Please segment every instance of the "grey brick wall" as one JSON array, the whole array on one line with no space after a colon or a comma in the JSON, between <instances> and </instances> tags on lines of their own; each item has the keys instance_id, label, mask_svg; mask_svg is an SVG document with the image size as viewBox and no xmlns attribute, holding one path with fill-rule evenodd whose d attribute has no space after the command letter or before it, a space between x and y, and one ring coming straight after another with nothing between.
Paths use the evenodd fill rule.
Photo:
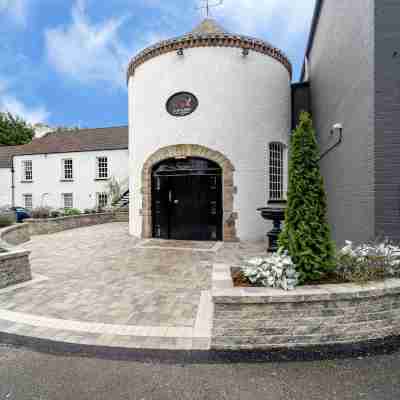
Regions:
<instances>
[{"instance_id":1,"label":"grey brick wall","mask_svg":"<svg viewBox=\"0 0 400 400\"><path fill-rule=\"evenodd\" d=\"M0 254L0 289L5 287L30 280L32 278L30 265L29 258L29 251L11 251L4 254Z\"/></svg>"},{"instance_id":2,"label":"grey brick wall","mask_svg":"<svg viewBox=\"0 0 400 400\"><path fill-rule=\"evenodd\" d=\"M212 275L212 299L214 307L211 347L215 349L233 350L242 349L269 349L277 347L286 347L344 343L355 343L400 334L400 279L393 279L361 285L351 284L311 286L303 286L292 291L286 291L268 288L254 287L233 287L230 265L225 264L214 264Z\"/></svg>"},{"instance_id":3,"label":"grey brick wall","mask_svg":"<svg viewBox=\"0 0 400 400\"><path fill-rule=\"evenodd\" d=\"M376 95L375 102L375 170L376 192L375 209L377 234L385 235L400 241L400 0L376 0L375 7L375 91Z\"/></svg>"},{"instance_id":4,"label":"grey brick wall","mask_svg":"<svg viewBox=\"0 0 400 400\"><path fill-rule=\"evenodd\" d=\"M373 63L374 31L374 0L324 0L312 50L309 58L312 108L321 152L330 147L337 140L330 133L333 124L342 123L344 128L342 144L326 156L321 162L321 170L324 177L327 192L329 209L329 220L332 227L333 238L340 244L346 239L358 241L369 239L375 235L374 170L374 95Z\"/></svg>"}]
</instances>

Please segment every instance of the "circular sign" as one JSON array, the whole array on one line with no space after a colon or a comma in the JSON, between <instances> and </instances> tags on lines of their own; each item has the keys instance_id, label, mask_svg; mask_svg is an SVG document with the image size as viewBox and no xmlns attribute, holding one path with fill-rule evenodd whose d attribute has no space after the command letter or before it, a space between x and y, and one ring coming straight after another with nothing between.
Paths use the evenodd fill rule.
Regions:
<instances>
[{"instance_id":1,"label":"circular sign","mask_svg":"<svg viewBox=\"0 0 400 400\"><path fill-rule=\"evenodd\" d=\"M196 97L192 94L187 92L181 92L173 95L168 99L166 106L168 113L176 117L181 117L186 116L194 112L198 105L198 101Z\"/></svg>"}]
</instances>

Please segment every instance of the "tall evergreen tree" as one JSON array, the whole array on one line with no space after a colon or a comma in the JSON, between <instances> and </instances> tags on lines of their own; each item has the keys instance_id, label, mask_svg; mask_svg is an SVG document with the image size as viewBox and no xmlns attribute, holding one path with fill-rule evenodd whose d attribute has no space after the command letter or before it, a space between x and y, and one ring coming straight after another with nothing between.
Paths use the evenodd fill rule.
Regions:
<instances>
[{"instance_id":1,"label":"tall evergreen tree","mask_svg":"<svg viewBox=\"0 0 400 400\"><path fill-rule=\"evenodd\" d=\"M4 113L0 112L0 145L16 145L25 144L31 142L34 136L34 132L33 128L29 125L23 119L14 116L10 113Z\"/></svg>"},{"instance_id":2,"label":"tall evergreen tree","mask_svg":"<svg viewBox=\"0 0 400 400\"><path fill-rule=\"evenodd\" d=\"M287 250L295 263L302 282L318 279L334 267L334 245L331 239L330 229L326 219L327 205L323 182L319 166L319 152L310 114L303 112L300 117L300 123L292 134L290 151L289 172L288 199L284 227L279 239L279 244Z\"/></svg>"}]
</instances>

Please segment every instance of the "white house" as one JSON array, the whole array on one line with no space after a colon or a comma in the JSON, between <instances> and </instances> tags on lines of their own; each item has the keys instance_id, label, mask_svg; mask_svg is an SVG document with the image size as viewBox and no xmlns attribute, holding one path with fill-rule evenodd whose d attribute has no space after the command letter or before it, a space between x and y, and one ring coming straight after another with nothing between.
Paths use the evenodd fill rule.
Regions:
<instances>
[{"instance_id":1,"label":"white house","mask_svg":"<svg viewBox=\"0 0 400 400\"><path fill-rule=\"evenodd\" d=\"M107 206L108 183L112 177L123 187L127 188L128 176L128 134L127 127L115 127L111 128L87 129L72 131L51 133L41 138L35 139L29 144L0 149L1 166L0 170L1 204L12 204L16 206L23 206L30 209L42 206L47 206L55 209L66 208L90 209Z\"/></svg>"}]
</instances>

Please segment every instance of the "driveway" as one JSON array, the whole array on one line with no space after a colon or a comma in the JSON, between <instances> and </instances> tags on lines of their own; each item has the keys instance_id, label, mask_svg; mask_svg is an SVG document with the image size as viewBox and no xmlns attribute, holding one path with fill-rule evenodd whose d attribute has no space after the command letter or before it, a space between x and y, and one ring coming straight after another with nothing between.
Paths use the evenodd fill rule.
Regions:
<instances>
[{"instance_id":1,"label":"driveway","mask_svg":"<svg viewBox=\"0 0 400 400\"><path fill-rule=\"evenodd\" d=\"M20 287L0 291L0 319L10 332L33 335L32 330L37 329L36 335L46 335L47 327L47 334L61 340L81 340L95 344L131 345L135 347L148 347L165 348L160 341L148 341L145 337L165 337L186 339L180 342L183 349L192 349L191 338L205 339L209 337L211 308L209 292L212 263L216 262L237 263L245 256L263 253L263 243L174 242L151 240L140 240L129 235L127 223L111 223L66 231L51 235L37 236L22 246L31 251L31 264L36 280ZM203 339L196 348L206 349L208 345ZM172 340L171 348L179 348L179 344ZM135 337L134 343L129 342Z\"/></svg>"}]
</instances>

